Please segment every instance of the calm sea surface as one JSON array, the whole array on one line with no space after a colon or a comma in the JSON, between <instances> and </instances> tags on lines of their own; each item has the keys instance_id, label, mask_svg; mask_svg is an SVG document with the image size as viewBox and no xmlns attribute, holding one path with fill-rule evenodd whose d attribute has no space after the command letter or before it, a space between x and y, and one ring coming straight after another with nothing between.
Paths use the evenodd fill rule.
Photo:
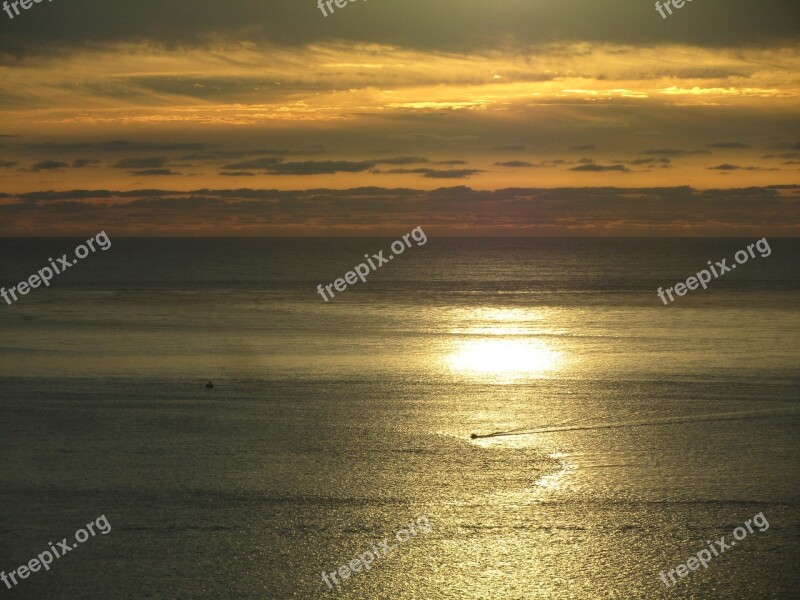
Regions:
<instances>
[{"instance_id":1,"label":"calm sea surface","mask_svg":"<svg viewBox=\"0 0 800 600\"><path fill-rule=\"evenodd\" d=\"M103 514L112 532L91 538L70 553L1 594L21 598L520 598L793 598L800 581L800 240L770 239L771 256L756 258L665 307L656 293L733 254L756 239L564 240L435 239L411 248L327 304L316 292L380 249L388 256L391 239L279 239L133 240L112 238L110 250L96 252L10 306L0 299L0 569L8 573ZM0 240L0 285L9 288L75 247L75 239ZM423 514L432 526L329 592L320 574L334 571ZM737 528L759 512L770 522L668 589L658 577Z\"/></svg>"}]
</instances>

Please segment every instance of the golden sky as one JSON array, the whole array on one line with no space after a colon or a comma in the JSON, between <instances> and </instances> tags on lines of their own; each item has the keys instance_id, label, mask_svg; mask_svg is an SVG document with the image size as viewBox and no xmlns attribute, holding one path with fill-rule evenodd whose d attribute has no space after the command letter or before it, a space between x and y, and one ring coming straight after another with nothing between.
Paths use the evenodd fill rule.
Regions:
<instances>
[{"instance_id":1,"label":"golden sky","mask_svg":"<svg viewBox=\"0 0 800 600\"><path fill-rule=\"evenodd\" d=\"M800 10L795 2L695 2L663 20L650 3L536 0L455 1L379 0L351 3L324 17L314 1L87 2L38 4L13 19L0 15L0 235L72 235L105 229L118 235L378 235L418 225L441 235L799 235L800 57L797 51Z\"/></svg>"}]
</instances>

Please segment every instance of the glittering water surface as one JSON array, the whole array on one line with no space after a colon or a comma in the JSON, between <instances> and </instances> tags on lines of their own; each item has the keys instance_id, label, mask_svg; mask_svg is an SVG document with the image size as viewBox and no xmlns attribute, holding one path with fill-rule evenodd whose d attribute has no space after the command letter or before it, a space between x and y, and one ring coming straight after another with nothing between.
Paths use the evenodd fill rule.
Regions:
<instances>
[{"instance_id":1,"label":"glittering water surface","mask_svg":"<svg viewBox=\"0 0 800 600\"><path fill-rule=\"evenodd\" d=\"M0 306L0 380L3 389L0 422L0 568L8 572L102 513L109 517L112 533L93 538L43 572L34 573L9 595L24 597L177 597L332 598L322 578L424 514L433 525L342 584L335 594L344 598L787 598L798 585L798 458L800 322L796 240L773 240L771 254L664 308L654 290L689 276L706 262L742 247L741 240L428 241L328 303L314 289L342 275L366 252L386 247L385 240L114 241L111 252L93 256L49 289L34 290L15 306ZM771 523L667 591L658 577L761 511ZM69 241L4 241L0 274L5 283L22 279Z\"/></svg>"}]
</instances>

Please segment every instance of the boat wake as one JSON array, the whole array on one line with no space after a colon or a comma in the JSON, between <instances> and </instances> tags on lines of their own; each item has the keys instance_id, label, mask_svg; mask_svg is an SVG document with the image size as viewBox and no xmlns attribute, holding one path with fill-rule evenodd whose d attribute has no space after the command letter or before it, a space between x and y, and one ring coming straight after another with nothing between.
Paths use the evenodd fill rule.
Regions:
<instances>
[{"instance_id":1,"label":"boat wake","mask_svg":"<svg viewBox=\"0 0 800 600\"><path fill-rule=\"evenodd\" d=\"M590 430L648 426L669 425L683 423L753 419L764 419L788 416L798 416L798 411L776 410L758 410L750 411L673 416L642 420L626 420L609 423L599 423L609 419L621 417L618 415L609 415L601 417L590 417L533 427L523 427L510 430L493 432L484 434L474 433L470 435L472 439L521 435L527 435L565 431ZM640 411L621 416L627 417L651 414L659 411ZM593 423L585 423L592 419Z\"/></svg>"}]
</instances>

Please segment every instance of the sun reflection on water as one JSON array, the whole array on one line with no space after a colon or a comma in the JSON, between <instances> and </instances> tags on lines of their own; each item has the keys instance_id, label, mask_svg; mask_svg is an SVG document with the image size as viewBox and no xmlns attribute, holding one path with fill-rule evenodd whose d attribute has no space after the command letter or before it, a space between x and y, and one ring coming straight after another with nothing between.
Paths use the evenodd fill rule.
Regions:
<instances>
[{"instance_id":1,"label":"sun reflection on water","mask_svg":"<svg viewBox=\"0 0 800 600\"><path fill-rule=\"evenodd\" d=\"M459 340L454 343L454 349L446 358L446 362L451 370L462 375L496 376L506 379L514 379L526 377L540 377L557 368L561 353L553 350L542 340L492 338Z\"/></svg>"},{"instance_id":2,"label":"sun reflection on water","mask_svg":"<svg viewBox=\"0 0 800 600\"><path fill-rule=\"evenodd\" d=\"M558 472L548 475L542 477L535 482L535 486L549 490L557 490L562 488L568 475L575 470L575 465L569 459L569 454L564 452L557 452L549 455L550 458L557 459L562 463L562 467Z\"/></svg>"},{"instance_id":3,"label":"sun reflection on water","mask_svg":"<svg viewBox=\"0 0 800 600\"><path fill-rule=\"evenodd\" d=\"M454 314L454 326L449 330L452 337L451 345L444 358L444 363L450 371L461 376L498 382L508 382L526 378L543 378L561 366L562 353L548 344L550 337L564 332L552 330L549 326L550 318L546 311L516 308L495 308L483 307L467 310L462 310ZM547 336L547 341L541 336Z\"/></svg>"}]
</instances>

